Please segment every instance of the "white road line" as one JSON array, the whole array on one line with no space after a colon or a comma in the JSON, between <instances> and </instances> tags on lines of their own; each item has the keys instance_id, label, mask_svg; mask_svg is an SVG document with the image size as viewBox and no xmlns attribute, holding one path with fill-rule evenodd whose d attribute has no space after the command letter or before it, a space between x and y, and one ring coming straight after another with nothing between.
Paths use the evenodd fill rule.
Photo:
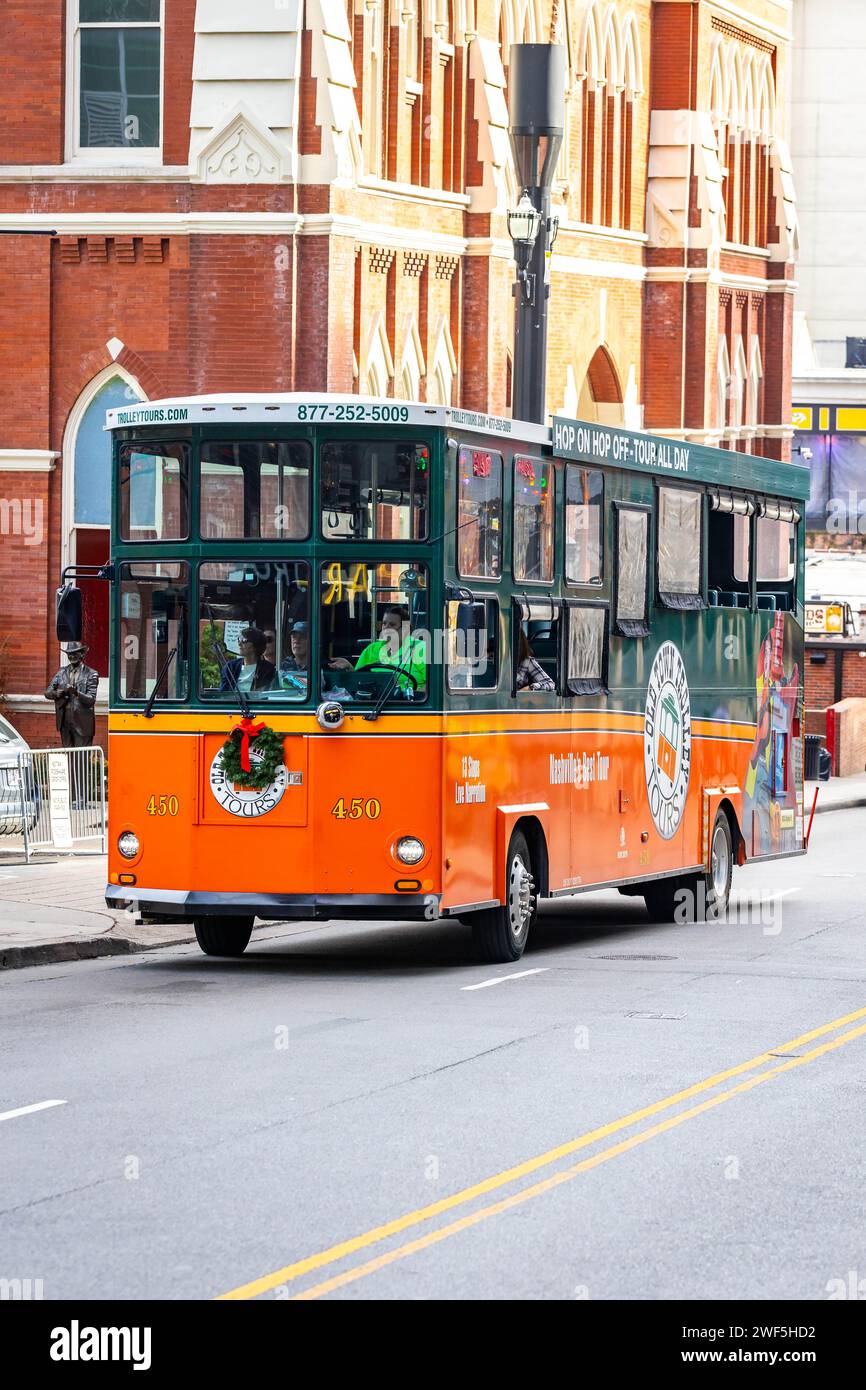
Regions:
<instances>
[{"instance_id":1,"label":"white road line","mask_svg":"<svg viewBox=\"0 0 866 1390\"><path fill-rule=\"evenodd\" d=\"M542 967L514 973L506 976L496 977L482 982L460 988L464 992L477 990L500 984L507 981L522 978L539 973L543 973L550 968Z\"/></svg>"},{"instance_id":2,"label":"white road line","mask_svg":"<svg viewBox=\"0 0 866 1390\"><path fill-rule=\"evenodd\" d=\"M0 1122L66 1104L66 1100L58 1100L54 1099L37 1103L27 1106L4 1112L0 1112Z\"/></svg>"}]
</instances>

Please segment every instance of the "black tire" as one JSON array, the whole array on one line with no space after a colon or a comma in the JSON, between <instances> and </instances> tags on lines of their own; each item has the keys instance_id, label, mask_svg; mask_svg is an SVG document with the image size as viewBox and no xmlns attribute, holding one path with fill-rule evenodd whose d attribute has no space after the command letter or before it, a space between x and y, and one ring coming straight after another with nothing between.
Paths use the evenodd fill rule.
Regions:
<instances>
[{"instance_id":1,"label":"black tire","mask_svg":"<svg viewBox=\"0 0 866 1390\"><path fill-rule=\"evenodd\" d=\"M724 811L719 810L715 819L711 839L711 866L709 872L666 878L644 885L643 894L649 916L655 922L684 924L717 920L727 913L732 882L733 862L733 844L729 820Z\"/></svg>"},{"instance_id":2,"label":"black tire","mask_svg":"<svg viewBox=\"0 0 866 1390\"><path fill-rule=\"evenodd\" d=\"M677 875L646 884L642 890L648 914L655 923L673 923L681 904L676 895L680 890L688 885L688 880Z\"/></svg>"},{"instance_id":3,"label":"black tire","mask_svg":"<svg viewBox=\"0 0 866 1390\"><path fill-rule=\"evenodd\" d=\"M733 866L733 843L729 819L721 809L716 816L711 837L711 871L703 876L705 887L703 920L715 920L726 915L728 908L732 882Z\"/></svg>"},{"instance_id":4,"label":"black tire","mask_svg":"<svg viewBox=\"0 0 866 1390\"><path fill-rule=\"evenodd\" d=\"M503 886L505 901L500 907L473 914L472 927L474 949L481 960L487 963L512 963L520 959L537 916L537 893L532 871L532 860L525 836L518 830L511 839L506 860L506 882Z\"/></svg>"},{"instance_id":5,"label":"black tire","mask_svg":"<svg viewBox=\"0 0 866 1390\"><path fill-rule=\"evenodd\" d=\"M230 957L240 957L244 952L249 942L253 930L254 918L239 916L217 918L205 917L194 919L194 928L197 941L203 953L209 956Z\"/></svg>"}]
</instances>

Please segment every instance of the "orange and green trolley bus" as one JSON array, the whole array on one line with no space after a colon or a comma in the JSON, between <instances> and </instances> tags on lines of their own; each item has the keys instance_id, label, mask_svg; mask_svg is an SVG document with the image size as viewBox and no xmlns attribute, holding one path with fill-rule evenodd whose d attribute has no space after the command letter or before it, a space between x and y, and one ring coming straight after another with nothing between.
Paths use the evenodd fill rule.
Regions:
<instances>
[{"instance_id":1,"label":"orange and green trolley bus","mask_svg":"<svg viewBox=\"0 0 866 1390\"><path fill-rule=\"evenodd\" d=\"M206 954L240 955L257 919L462 920L484 960L519 959L542 900L606 887L644 896L651 917L670 921L681 903L702 917L726 910L734 865L803 853L803 517L808 471L791 464L556 416L548 428L446 407L346 396L199 396L109 411L113 449L109 904L132 903L146 918L191 922Z\"/></svg>"}]
</instances>

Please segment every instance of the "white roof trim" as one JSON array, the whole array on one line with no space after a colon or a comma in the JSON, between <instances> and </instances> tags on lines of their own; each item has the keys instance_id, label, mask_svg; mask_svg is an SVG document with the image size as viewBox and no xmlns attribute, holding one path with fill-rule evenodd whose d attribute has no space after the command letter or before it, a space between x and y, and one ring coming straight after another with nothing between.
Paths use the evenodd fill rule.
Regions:
<instances>
[{"instance_id":1,"label":"white roof trim","mask_svg":"<svg viewBox=\"0 0 866 1390\"><path fill-rule=\"evenodd\" d=\"M236 394L183 397L154 401L108 411L106 429L168 424L253 424L296 423L419 424L466 429L516 438L523 442L549 443L551 436L549 427L452 407L438 406L351 394L275 393L267 394Z\"/></svg>"}]
</instances>

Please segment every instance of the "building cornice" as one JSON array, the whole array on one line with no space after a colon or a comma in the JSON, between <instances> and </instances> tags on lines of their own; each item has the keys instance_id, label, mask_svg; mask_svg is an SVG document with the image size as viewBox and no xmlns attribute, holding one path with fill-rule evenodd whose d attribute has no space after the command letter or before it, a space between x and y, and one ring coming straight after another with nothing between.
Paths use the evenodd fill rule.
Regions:
<instances>
[{"instance_id":1,"label":"building cornice","mask_svg":"<svg viewBox=\"0 0 866 1390\"><path fill-rule=\"evenodd\" d=\"M0 449L0 472L47 473L54 470L55 461L60 455L55 451L8 449Z\"/></svg>"}]
</instances>

